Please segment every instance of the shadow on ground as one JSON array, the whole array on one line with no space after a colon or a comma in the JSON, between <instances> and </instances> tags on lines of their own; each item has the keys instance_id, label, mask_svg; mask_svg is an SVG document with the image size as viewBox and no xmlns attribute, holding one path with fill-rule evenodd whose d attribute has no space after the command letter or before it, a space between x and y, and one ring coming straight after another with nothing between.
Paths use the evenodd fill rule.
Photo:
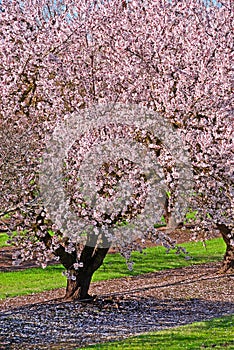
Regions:
<instances>
[{"instance_id":1,"label":"shadow on ground","mask_svg":"<svg viewBox=\"0 0 234 350\"><path fill-rule=\"evenodd\" d=\"M94 343L107 341L115 339L123 339L134 334L163 329L188 324L193 322L207 320L217 317L234 313L234 303L228 302L208 301L200 299L162 299L122 296L118 297L116 296L111 298L99 298L88 304L77 302L71 302L67 303L59 301L52 301L45 303L25 306L0 313L0 341L1 349L39 349L37 350L45 349L68 350Z\"/></svg>"}]
</instances>

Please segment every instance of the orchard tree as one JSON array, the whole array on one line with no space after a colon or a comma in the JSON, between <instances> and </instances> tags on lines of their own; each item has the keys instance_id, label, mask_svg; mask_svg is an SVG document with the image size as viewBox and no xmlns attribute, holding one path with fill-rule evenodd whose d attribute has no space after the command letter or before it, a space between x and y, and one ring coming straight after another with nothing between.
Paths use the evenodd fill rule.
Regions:
<instances>
[{"instance_id":1,"label":"orchard tree","mask_svg":"<svg viewBox=\"0 0 234 350\"><path fill-rule=\"evenodd\" d=\"M227 248L223 263L223 271L232 271L234 266L233 184L233 0L224 0L214 4L199 0L111 1L61 1L54 4L49 1L6 1L1 2L0 23L0 75L2 91L0 98L1 178L0 220L9 232L12 242L20 248L15 257L16 263L34 257L45 267L52 254L65 266L68 278L66 298L89 299L88 290L93 273L101 266L111 244L118 245L121 252L129 261L131 249L139 249L146 239L161 240L165 246L174 247L173 242L154 228L150 219L146 230L141 230L140 240L126 239L132 220L143 213L144 209L151 198L158 216L162 215L150 193L155 189L151 177L143 172L156 159L165 178L165 192L170 195L164 198L165 212L169 226L173 226L172 213L178 212L178 199L181 177L191 175L187 189L189 208L196 211L194 222L196 235L204 231L207 238L212 230L219 230L224 238ZM66 221L65 229L63 219L67 214L56 196L50 198L56 208L51 211L42 199L41 187L46 178L49 195L53 189L53 172L56 168L56 147L58 151L58 163L61 149L66 146L62 170L62 186L69 198L69 207L76 217L83 220L75 236L73 219ZM92 156L92 148L113 139L121 145L123 140L132 140L150 152L142 171L133 160L119 150L118 157L107 162L100 157ZM97 190L99 198L96 209L88 203L79 183L79 171L87 153L91 154L91 166L85 174L92 174L92 164L99 165L96 177L86 177L89 188ZM178 173L174 149L167 146L179 138L170 140L170 133L178 135L183 149L181 162L186 161L184 157L188 152L192 173ZM121 181L131 184L131 193L127 202L119 208L115 203L117 187L124 193L124 186L119 186ZM78 114L83 122L88 114L88 128L84 129L81 122L77 138L71 123ZM168 129L163 135L147 128L147 115L153 126L152 115L162 130ZM98 124L94 111L103 112L103 106L112 106L115 113L106 107L103 119L108 120L105 125ZM132 111L138 110L128 106L138 106L140 115L144 110L144 123L134 123ZM125 239L116 239L116 231L126 228ZM118 113L120 105L124 108L125 121ZM42 164L48 165L48 158L53 163L47 172ZM109 211L102 204L107 202L114 203ZM69 125L71 133L64 132L64 125ZM70 145L68 136L74 137L74 142ZM55 147L48 149L55 141Z\"/></svg>"}]
</instances>

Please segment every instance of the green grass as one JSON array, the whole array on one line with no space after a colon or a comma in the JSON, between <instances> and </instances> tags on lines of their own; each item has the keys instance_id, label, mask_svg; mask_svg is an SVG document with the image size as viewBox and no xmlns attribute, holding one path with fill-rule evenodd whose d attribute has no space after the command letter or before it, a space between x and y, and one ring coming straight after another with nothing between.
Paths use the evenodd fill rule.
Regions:
<instances>
[{"instance_id":1,"label":"green grass","mask_svg":"<svg viewBox=\"0 0 234 350\"><path fill-rule=\"evenodd\" d=\"M173 252L166 254L165 249L159 246L146 249L146 253L133 252L132 257L134 264L133 270L129 271L126 265L124 258L117 254L108 254L102 266L96 272L93 277L93 281L98 281L128 276L132 276L161 270L188 266L193 264L197 264L221 260L225 250L225 242L220 238L208 240L206 249L201 242L180 244L186 248L192 258L189 260L185 260L183 255L177 255ZM0 298L2 299L15 296L41 292L47 290L65 287L66 283L66 278L62 274L63 268L60 264L55 266L50 266L45 269L37 268L14 272L0 272Z\"/></svg>"},{"instance_id":2,"label":"green grass","mask_svg":"<svg viewBox=\"0 0 234 350\"><path fill-rule=\"evenodd\" d=\"M45 269L39 268L34 268L26 269L21 271L13 272L0 272L0 299L4 299L8 297L11 297L36 293L39 293L43 291L55 289L66 285L66 278L61 273L65 270L60 264L55 266L49 266Z\"/></svg>"},{"instance_id":3,"label":"green grass","mask_svg":"<svg viewBox=\"0 0 234 350\"><path fill-rule=\"evenodd\" d=\"M8 244L6 243L9 238L7 234L1 233L0 234L0 248L3 247L8 246Z\"/></svg>"},{"instance_id":4,"label":"green grass","mask_svg":"<svg viewBox=\"0 0 234 350\"><path fill-rule=\"evenodd\" d=\"M135 252L132 253L132 260L134 261L133 270L129 271L126 266L125 260L118 254L109 254L104 261L104 263L94 275L94 280L98 281L107 279L116 278L127 276L131 276L168 269L189 266L193 264L199 264L208 262L217 261L222 259L225 251L225 244L222 238L216 238L218 239L207 240L205 249L202 242L192 242L179 245L183 247L189 252L191 259L186 260L183 254L178 255L173 251L167 254L164 248L160 246L148 248L143 253Z\"/></svg>"},{"instance_id":5,"label":"green grass","mask_svg":"<svg viewBox=\"0 0 234 350\"><path fill-rule=\"evenodd\" d=\"M104 343L83 348L81 349L89 350L96 349L105 350L109 349L114 350L118 349L131 350L143 349L146 350L152 349L163 350L180 350L184 349L188 350L209 349L227 349L229 350L234 349L234 316L228 316L226 317L218 318L203 322L197 322L190 325L183 326L161 331L143 334L135 337L131 337L123 341Z\"/></svg>"}]
</instances>

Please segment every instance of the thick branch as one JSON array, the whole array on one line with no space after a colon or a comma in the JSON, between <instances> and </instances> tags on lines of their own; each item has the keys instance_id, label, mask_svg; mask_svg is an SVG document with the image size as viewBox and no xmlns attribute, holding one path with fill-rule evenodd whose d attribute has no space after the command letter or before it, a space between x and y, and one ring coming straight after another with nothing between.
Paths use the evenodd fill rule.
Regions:
<instances>
[{"instance_id":1,"label":"thick branch","mask_svg":"<svg viewBox=\"0 0 234 350\"><path fill-rule=\"evenodd\" d=\"M71 268L71 267L76 261L77 256L76 251L74 251L71 253L66 252L65 247L64 247L61 245L58 246L60 247L56 249L54 253L55 256L59 257L61 264L67 269ZM44 243L47 248L51 248L50 247L52 243L52 239L49 233L47 232L45 236L41 237L38 236L38 240L39 239Z\"/></svg>"},{"instance_id":2,"label":"thick branch","mask_svg":"<svg viewBox=\"0 0 234 350\"><path fill-rule=\"evenodd\" d=\"M91 267L92 269L92 273L94 273L102 264L105 257L109 250L109 247L105 248L98 248L96 249L94 254L92 258L92 263Z\"/></svg>"}]
</instances>

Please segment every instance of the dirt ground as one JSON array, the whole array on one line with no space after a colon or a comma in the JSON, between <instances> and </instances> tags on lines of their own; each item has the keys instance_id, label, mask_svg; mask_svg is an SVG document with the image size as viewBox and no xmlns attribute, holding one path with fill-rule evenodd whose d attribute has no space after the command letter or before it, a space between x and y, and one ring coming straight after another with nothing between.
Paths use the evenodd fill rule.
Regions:
<instances>
[{"instance_id":1,"label":"dirt ground","mask_svg":"<svg viewBox=\"0 0 234 350\"><path fill-rule=\"evenodd\" d=\"M59 289L36 294L0 300L0 349L30 349L39 350L43 349L70 350L90 344L119 339L123 339L129 336L155 330L159 330L209 319L226 315L234 314L234 274L219 274L221 263L210 263L200 265L161 271L138 276L91 283L90 294L98 295L96 299L89 303L63 301L64 289ZM6 271L12 269L10 258L13 249L6 248L2 256L3 261L0 265ZM188 234L184 232L184 236L180 235L179 241L188 241ZM31 266L35 265L35 262L30 262Z\"/></svg>"},{"instance_id":2,"label":"dirt ground","mask_svg":"<svg viewBox=\"0 0 234 350\"><path fill-rule=\"evenodd\" d=\"M234 274L219 275L220 263L210 263L190 267L167 270L133 277L97 282L91 284L90 292L99 296L91 303L71 302L64 302L62 298L64 294L64 288L32 295L10 298L0 301L0 349L30 349L39 350L43 349L70 350L90 344L120 339L150 331L154 331L211 319L217 317L234 314Z\"/></svg>"}]
</instances>

